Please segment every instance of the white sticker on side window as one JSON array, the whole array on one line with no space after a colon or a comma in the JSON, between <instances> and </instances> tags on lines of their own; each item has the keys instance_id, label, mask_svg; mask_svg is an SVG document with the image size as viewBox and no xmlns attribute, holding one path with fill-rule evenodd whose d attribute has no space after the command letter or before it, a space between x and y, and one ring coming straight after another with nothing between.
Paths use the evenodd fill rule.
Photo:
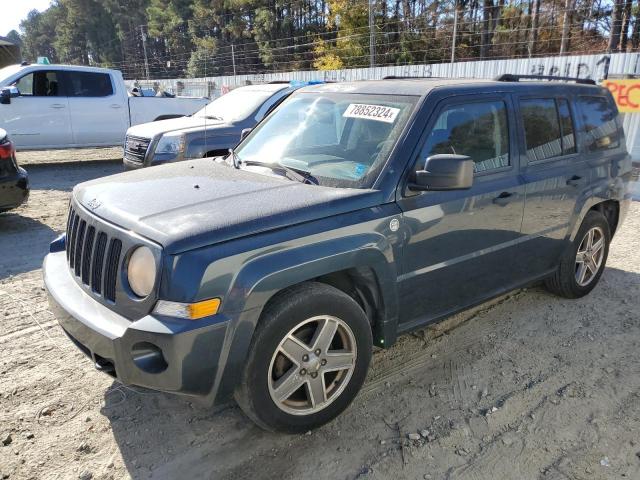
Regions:
<instances>
[{"instance_id":1,"label":"white sticker on side window","mask_svg":"<svg viewBox=\"0 0 640 480\"><path fill-rule=\"evenodd\" d=\"M374 120L389 123L394 123L401 109L386 106L362 104L350 104L343 114L343 117L350 118L360 118Z\"/></svg>"}]
</instances>

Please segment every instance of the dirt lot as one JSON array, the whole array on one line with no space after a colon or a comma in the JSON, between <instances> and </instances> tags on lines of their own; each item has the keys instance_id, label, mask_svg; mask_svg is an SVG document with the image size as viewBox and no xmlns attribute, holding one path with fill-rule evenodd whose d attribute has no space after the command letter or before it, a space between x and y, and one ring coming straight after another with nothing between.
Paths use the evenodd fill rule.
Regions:
<instances>
[{"instance_id":1,"label":"dirt lot","mask_svg":"<svg viewBox=\"0 0 640 480\"><path fill-rule=\"evenodd\" d=\"M170 478L246 479L250 478L411 479L561 479L640 478L640 226L640 204L636 203L613 243L607 269L598 287L586 298L574 302L555 297L538 287L520 291L423 331L402 338L392 349L375 353L369 381L352 406L338 420L308 435L291 436L268 434L254 426L234 404L211 411L169 395L121 386L94 370L84 356L62 335L48 310L42 284L40 266L49 241L64 228L69 191L78 182L121 171L118 162L30 166L33 191L28 206L0 217L0 394L0 478ZM408 440L407 434L423 432L419 440Z\"/></svg>"},{"instance_id":2,"label":"dirt lot","mask_svg":"<svg viewBox=\"0 0 640 480\"><path fill-rule=\"evenodd\" d=\"M33 165L73 163L91 161L122 161L123 151L122 147L104 147L106 148L84 149L71 149L38 151L24 151L18 153L18 158L21 165L27 167Z\"/></svg>"}]
</instances>

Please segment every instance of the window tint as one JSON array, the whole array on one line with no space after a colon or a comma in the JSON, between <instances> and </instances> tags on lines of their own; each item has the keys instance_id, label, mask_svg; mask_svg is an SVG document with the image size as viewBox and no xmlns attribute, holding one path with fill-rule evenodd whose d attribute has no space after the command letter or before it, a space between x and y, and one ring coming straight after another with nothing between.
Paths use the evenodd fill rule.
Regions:
<instances>
[{"instance_id":1,"label":"window tint","mask_svg":"<svg viewBox=\"0 0 640 480\"><path fill-rule=\"evenodd\" d=\"M619 137L618 126L616 120L616 111L606 97L584 97L579 97L578 102L580 109L588 140L587 142L589 150L594 151L615 148L619 147Z\"/></svg>"},{"instance_id":2,"label":"window tint","mask_svg":"<svg viewBox=\"0 0 640 480\"><path fill-rule=\"evenodd\" d=\"M36 71L28 74L20 78L15 84L22 96L62 96L58 79L58 73L51 71Z\"/></svg>"},{"instance_id":3,"label":"window tint","mask_svg":"<svg viewBox=\"0 0 640 480\"><path fill-rule=\"evenodd\" d=\"M563 98L557 100L558 111L559 115L562 134L562 148L563 154L567 154L576 153L576 145L573 121L572 118L568 100Z\"/></svg>"},{"instance_id":4,"label":"window tint","mask_svg":"<svg viewBox=\"0 0 640 480\"><path fill-rule=\"evenodd\" d=\"M506 107L503 101L494 102L473 103L448 107L440 114L424 148L421 163L430 156L438 154L450 154L467 155L475 161L475 171L479 172L509 166L509 142ZM416 166L420 170L425 164L421 164Z\"/></svg>"},{"instance_id":5,"label":"window tint","mask_svg":"<svg viewBox=\"0 0 640 480\"><path fill-rule=\"evenodd\" d=\"M551 99L529 99L520 101L520 107L524 125L526 147L527 155L531 161L535 161L560 156L562 153L561 134L555 100Z\"/></svg>"},{"instance_id":6,"label":"window tint","mask_svg":"<svg viewBox=\"0 0 640 480\"><path fill-rule=\"evenodd\" d=\"M567 99L540 99L526 99L520 101L520 107L525 133L526 152L530 161L538 161L556 157L576 152L576 146L573 123Z\"/></svg>"},{"instance_id":7,"label":"window tint","mask_svg":"<svg viewBox=\"0 0 640 480\"><path fill-rule=\"evenodd\" d=\"M105 97L113 94L113 88L109 74L88 72L68 72L67 75L69 92L69 96L76 97Z\"/></svg>"}]
</instances>

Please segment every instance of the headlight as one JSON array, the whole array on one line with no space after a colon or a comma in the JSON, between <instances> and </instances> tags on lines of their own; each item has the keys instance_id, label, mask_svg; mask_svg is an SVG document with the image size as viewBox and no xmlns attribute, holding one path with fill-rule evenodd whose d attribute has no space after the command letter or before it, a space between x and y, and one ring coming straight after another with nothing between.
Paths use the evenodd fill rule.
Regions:
<instances>
[{"instance_id":1,"label":"headlight","mask_svg":"<svg viewBox=\"0 0 640 480\"><path fill-rule=\"evenodd\" d=\"M159 141L155 149L155 154L167 154L178 155L184 152L185 146L185 137L183 133L168 133L163 135Z\"/></svg>"},{"instance_id":2,"label":"headlight","mask_svg":"<svg viewBox=\"0 0 640 480\"><path fill-rule=\"evenodd\" d=\"M155 284L157 272L155 258L151 250L147 246L142 246L137 248L129 258L127 273L128 283L133 292L140 297L146 297L152 293Z\"/></svg>"}]
</instances>

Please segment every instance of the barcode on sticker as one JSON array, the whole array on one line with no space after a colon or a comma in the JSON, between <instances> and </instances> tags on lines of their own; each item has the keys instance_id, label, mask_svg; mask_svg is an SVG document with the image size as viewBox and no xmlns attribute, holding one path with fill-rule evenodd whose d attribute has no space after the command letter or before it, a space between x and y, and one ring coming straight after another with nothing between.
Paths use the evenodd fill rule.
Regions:
<instances>
[{"instance_id":1,"label":"barcode on sticker","mask_svg":"<svg viewBox=\"0 0 640 480\"><path fill-rule=\"evenodd\" d=\"M393 123L400 111L400 109L386 106L362 104L350 104L343 114L343 117L350 118L361 118L385 122L386 123Z\"/></svg>"}]
</instances>

